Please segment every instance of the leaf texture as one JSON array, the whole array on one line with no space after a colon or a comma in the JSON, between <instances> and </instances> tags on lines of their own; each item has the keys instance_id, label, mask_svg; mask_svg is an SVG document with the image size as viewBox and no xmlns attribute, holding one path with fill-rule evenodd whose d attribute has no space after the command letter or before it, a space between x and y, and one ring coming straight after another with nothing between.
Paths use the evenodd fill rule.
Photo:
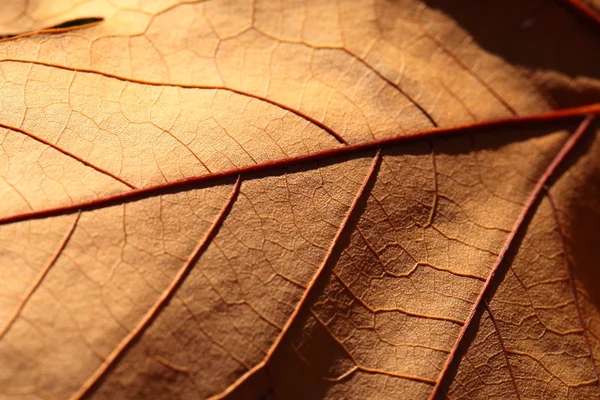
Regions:
<instances>
[{"instance_id":1,"label":"leaf texture","mask_svg":"<svg viewBox=\"0 0 600 400\"><path fill-rule=\"evenodd\" d=\"M551 1L458 2L454 1L224 1L8 1L0 24L0 102L0 399L150 399L241 399L554 398L587 399L599 396L600 326L597 260L600 219L600 138L595 118L600 112L600 43L595 2ZM90 24L55 28L63 23L93 18Z\"/></svg>"}]
</instances>

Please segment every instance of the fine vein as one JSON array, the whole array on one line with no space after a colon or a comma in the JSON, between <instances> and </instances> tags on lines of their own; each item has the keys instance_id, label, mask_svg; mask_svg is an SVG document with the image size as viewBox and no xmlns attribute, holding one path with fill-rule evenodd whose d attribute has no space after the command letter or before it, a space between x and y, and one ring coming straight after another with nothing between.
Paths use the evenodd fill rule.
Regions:
<instances>
[{"instance_id":1,"label":"fine vein","mask_svg":"<svg viewBox=\"0 0 600 400\"><path fill-rule=\"evenodd\" d=\"M513 387L518 400L521 400L521 396L518 389L515 377L512 366L508 357L508 352L498 325L496 320L489 306L488 302L484 300L483 304L492 324L502 351L504 358Z\"/></svg>"},{"instance_id":2,"label":"fine vein","mask_svg":"<svg viewBox=\"0 0 600 400\"><path fill-rule=\"evenodd\" d=\"M568 254L568 250L561 222L559 221L558 211L550 193L548 193L546 197L549 201L553 216L561 239L564 256L564 263L565 269L568 275L568 281L570 289L572 293L577 314L580 325L583 332L582 334L590 355L593 371L597 381L600 383L599 374L593 349L588 333L589 329L586 325L582 311L578 293L575 283L575 280ZM600 392L600 388L598 385L597 387Z\"/></svg>"},{"instance_id":3,"label":"fine vein","mask_svg":"<svg viewBox=\"0 0 600 400\"><path fill-rule=\"evenodd\" d=\"M364 198L368 193L367 187L371 184L376 177L379 164L381 160L381 150L378 150L372 162L371 167L344 218L321 264L306 287L303 295L296 307L262 361L243 375L223 392L216 396L214 396L210 399L223 399L232 393L245 381L264 370L274 353L284 339L291 326L295 321L297 316L306 304L312 289L319 279L330 262L333 253L339 245L340 239L344 233L349 222L352 217L357 206Z\"/></svg>"},{"instance_id":4,"label":"fine vein","mask_svg":"<svg viewBox=\"0 0 600 400\"><path fill-rule=\"evenodd\" d=\"M105 72L84 68L78 68L38 61L6 58L7 59L0 59L0 62L11 62L38 65L60 69L68 71L98 75L126 82L141 84L150 86L171 87L190 89L221 90L234 93L265 102L290 112L320 128L335 138L340 144L347 144L346 140L331 128L322 122L317 120L302 112L277 101L255 94L221 85L202 85L182 84L148 81L132 78L125 77Z\"/></svg>"},{"instance_id":5,"label":"fine vein","mask_svg":"<svg viewBox=\"0 0 600 400\"><path fill-rule=\"evenodd\" d=\"M401 87L364 59L360 57L355 53L342 45L343 46L334 46L310 44L302 40L282 39L266 32L256 27L253 27L254 30L269 39L282 43L299 44L311 49L339 50L344 52L350 57L361 64L389 86L394 88L424 115L434 127L438 126L431 114L424 109L414 98L404 91Z\"/></svg>"},{"instance_id":6,"label":"fine vein","mask_svg":"<svg viewBox=\"0 0 600 400\"><path fill-rule=\"evenodd\" d=\"M204 183L221 179L232 178L238 175L267 171L274 168L303 164L335 157L354 154L365 151L385 148L406 142L412 142L422 140L429 140L441 137L469 133L473 134L496 128L509 127L529 123L536 124L562 120L567 120L591 114L595 115L600 114L600 102L591 105L520 117L487 121L445 128L439 128L417 132L409 135L403 135L346 146L334 148L309 154L286 158L183 179L129 191L92 200L54 208L23 213L0 218L0 224L67 214L82 210L97 209L154 195L164 191L177 189L188 185Z\"/></svg>"},{"instance_id":7,"label":"fine vein","mask_svg":"<svg viewBox=\"0 0 600 400\"><path fill-rule=\"evenodd\" d=\"M92 390L93 388L115 362L127 349L136 338L145 331L159 314L161 310L165 307L181 285L201 255L206 249L211 242L232 207L239 192L241 184L241 177L238 177L233 189L225 204L215 219L207 232L195 248L186 262L176 275L171 283L163 292L154 304L146 313L136 326L116 347L89 379L85 381L78 391L71 396L71 400L80 399Z\"/></svg>"},{"instance_id":8,"label":"fine vein","mask_svg":"<svg viewBox=\"0 0 600 400\"><path fill-rule=\"evenodd\" d=\"M22 311L44 279L50 270L54 265L60 256L72 236L80 217L81 212L78 212L73 222L65 236L63 238L58 248L51 259L38 275L33 283L27 291L13 313L9 318L4 327L0 329L0 340L5 336L21 313Z\"/></svg>"},{"instance_id":9,"label":"fine vein","mask_svg":"<svg viewBox=\"0 0 600 400\"><path fill-rule=\"evenodd\" d=\"M114 174L100 167L95 165L76 155L36 135L21 128L16 127L0 123L0 128L4 128L10 130L18 132L31 138L43 144L52 148L69 157L74 159L79 162L95 170L116 180L125 185L131 189L137 189L134 185L128 182Z\"/></svg>"},{"instance_id":10,"label":"fine vein","mask_svg":"<svg viewBox=\"0 0 600 400\"><path fill-rule=\"evenodd\" d=\"M526 226L526 222L538 203L545 189L559 167L571 151L581 139L589 127L594 118L594 115L588 115L581 123L573 135L569 138L538 180L534 189L530 195L522 211L509 234L499 255L472 308L444 365L429 399L432 400L438 398L442 391L442 386L447 378L450 371L450 367L454 365L455 360L459 361L457 355L459 349L463 343L467 331L471 326L476 315L482 306L498 273L500 266L504 264L508 254L518 243L518 237Z\"/></svg>"}]
</instances>

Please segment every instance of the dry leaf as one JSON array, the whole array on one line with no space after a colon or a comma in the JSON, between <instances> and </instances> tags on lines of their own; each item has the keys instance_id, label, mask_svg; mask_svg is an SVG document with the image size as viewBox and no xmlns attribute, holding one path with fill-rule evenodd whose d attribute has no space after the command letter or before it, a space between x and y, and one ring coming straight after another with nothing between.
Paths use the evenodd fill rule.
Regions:
<instances>
[{"instance_id":1,"label":"dry leaf","mask_svg":"<svg viewBox=\"0 0 600 400\"><path fill-rule=\"evenodd\" d=\"M197 399L201 398L252 399L590 398L599 397L600 329L599 253L600 221L600 130L594 119L600 112L600 21L595 0L474 2L433 0L257 1L13 0L5 3L0 25L0 101L0 398L5 399ZM66 21L94 23L61 28Z\"/></svg>"}]
</instances>

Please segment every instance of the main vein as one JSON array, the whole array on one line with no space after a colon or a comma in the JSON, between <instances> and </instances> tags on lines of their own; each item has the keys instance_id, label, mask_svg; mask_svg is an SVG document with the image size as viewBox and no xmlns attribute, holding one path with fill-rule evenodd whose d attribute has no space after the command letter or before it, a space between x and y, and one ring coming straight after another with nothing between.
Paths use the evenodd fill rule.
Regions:
<instances>
[{"instance_id":1,"label":"main vein","mask_svg":"<svg viewBox=\"0 0 600 400\"><path fill-rule=\"evenodd\" d=\"M441 137L469 133L473 134L489 130L526 124L535 124L553 122L582 117L586 115L600 115L600 102L591 105L520 117L494 120L443 128L439 128L417 132L409 135L398 136L330 149L309 154L281 159L179 180L160 184L104 197L49 209L27 212L0 218L0 225L20 221L68 214L76 212L97 209L136 200L169 191L184 190L185 186L204 184L223 179L233 179L237 176L260 172L262 173L279 168L340 157L377 149L383 149L403 143L425 140L429 140Z\"/></svg>"}]
</instances>

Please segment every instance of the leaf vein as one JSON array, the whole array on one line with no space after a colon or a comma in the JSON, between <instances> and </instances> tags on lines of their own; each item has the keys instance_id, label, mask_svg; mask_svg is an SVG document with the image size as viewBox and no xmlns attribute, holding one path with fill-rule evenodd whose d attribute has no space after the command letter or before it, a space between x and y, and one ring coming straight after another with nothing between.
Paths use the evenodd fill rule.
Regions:
<instances>
[{"instance_id":1,"label":"leaf vein","mask_svg":"<svg viewBox=\"0 0 600 400\"><path fill-rule=\"evenodd\" d=\"M132 331L124 338L108 356L96 371L83 384L70 398L72 400L80 399L92 390L99 382L112 365L122 356L135 339L141 335L150 325L175 294L199 258L211 242L218 231L222 223L228 214L236 199L240 189L241 183L241 177L238 177L233 189L225 204L215 219L207 232L198 244L184 265L178 272L169 286L163 292L155 303L147 312Z\"/></svg>"},{"instance_id":2,"label":"leaf vein","mask_svg":"<svg viewBox=\"0 0 600 400\"><path fill-rule=\"evenodd\" d=\"M5 336L21 313L22 311L51 269L55 264L72 236L81 215L81 211L77 213L77 214L72 224L60 243L58 248L50 260L38 275L33 283L27 291L5 325L0 330L0 340Z\"/></svg>"},{"instance_id":3,"label":"leaf vein","mask_svg":"<svg viewBox=\"0 0 600 400\"><path fill-rule=\"evenodd\" d=\"M435 386L430 396L431 400L439 397L442 391L442 386L449 375L450 368L458 358L457 356L459 349L463 343L467 330L472 326L476 315L480 310L485 300L491 289L493 283L498 275L498 271L505 262L508 254L518 242L518 237L527 225L527 220L535 209L544 191L558 169L572 149L576 146L587 131L594 119L594 115L587 115L580 124L576 130L566 142L552 161L539 179L529 197L511 232L508 236L495 264L492 268L490 273L479 294L463 327L460 332L451 352L438 378Z\"/></svg>"}]
</instances>

